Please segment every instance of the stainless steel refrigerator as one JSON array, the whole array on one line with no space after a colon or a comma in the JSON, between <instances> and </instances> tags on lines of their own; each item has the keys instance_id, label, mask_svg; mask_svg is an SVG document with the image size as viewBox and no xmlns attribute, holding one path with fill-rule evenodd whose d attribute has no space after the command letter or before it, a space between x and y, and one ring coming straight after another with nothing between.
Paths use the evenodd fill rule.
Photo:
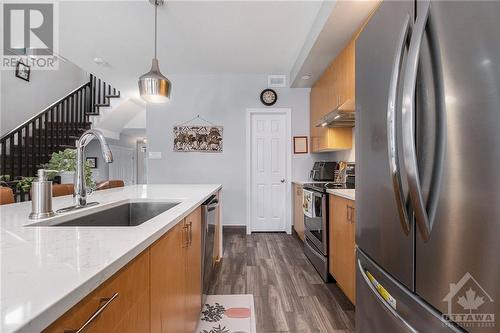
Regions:
<instances>
[{"instance_id":1,"label":"stainless steel refrigerator","mask_svg":"<svg viewBox=\"0 0 500 333\"><path fill-rule=\"evenodd\" d=\"M487 333L500 332L500 2L458 1L384 1L374 14L356 42L356 196L357 216L356 333L412 332L432 333L441 332L462 332Z\"/></svg>"}]
</instances>

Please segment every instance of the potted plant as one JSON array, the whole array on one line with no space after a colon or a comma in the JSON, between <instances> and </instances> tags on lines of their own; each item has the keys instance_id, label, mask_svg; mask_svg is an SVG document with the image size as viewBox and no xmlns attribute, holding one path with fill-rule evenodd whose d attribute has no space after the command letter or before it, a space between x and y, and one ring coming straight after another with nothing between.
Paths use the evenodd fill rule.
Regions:
<instances>
[{"instance_id":1,"label":"potted plant","mask_svg":"<svg viewBox=\"0 0 500 333\"><path fill-rule=\"evenodd\" d=\"M22 177L21 179L16 182L16 189L22 193L28 193L29 195L32 185L32 184L36 179L36 177Z\"/></svg>"},{"instance_id":2,"label":"potted plant","mask_svg":"<svg viewBox=\"0 0 500 333\"><path fill-rule=\"evenodd\" d=\"M8 183L10 180L10 175L0 175L0 186L7 186L8 188Z\"/></svg>"},{"instance_id":3,"label":"potted plant","mask_svg":"<svg viewBox=\"0 0 500 333\"><path fill-rule=\"evenodd\" d=\"M44 169L58 170L61 178L61 183L73 183L75 175L76 169L76 150L72 149L64 149L66 150L53 153L48 163L44 165ZM85 182L87 187L91 189L95 189L95 183L92 179L91 166L86 160L84 163L84 168ZM53 177L56 175L52 175L52 179Z\"/></svg>"}]
</instances>

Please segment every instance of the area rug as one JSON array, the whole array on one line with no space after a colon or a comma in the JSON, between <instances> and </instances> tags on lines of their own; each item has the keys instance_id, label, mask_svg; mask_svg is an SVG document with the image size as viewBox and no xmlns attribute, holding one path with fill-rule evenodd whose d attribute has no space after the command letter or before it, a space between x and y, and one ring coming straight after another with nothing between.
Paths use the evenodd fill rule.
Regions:
<instances>
[{"instance_id":1,"label":"area rug","mask_svg":"<svg viewBox=\"0 0 500 333\"><path fill-rule=\"evenodd\" d=\"M195 333L256 333L255 311L253 295L208 295L203 306L202 312Z\"/></svg>"}]
</instances>

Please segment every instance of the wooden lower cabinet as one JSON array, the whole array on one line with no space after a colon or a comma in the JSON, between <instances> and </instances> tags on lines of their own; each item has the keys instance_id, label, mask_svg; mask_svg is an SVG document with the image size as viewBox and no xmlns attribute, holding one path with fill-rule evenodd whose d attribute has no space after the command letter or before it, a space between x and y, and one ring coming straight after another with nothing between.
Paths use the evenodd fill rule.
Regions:
<instances>
[{"instance_id":1,"label":"wooden lower cabinet","mask_svg":"<svg viewBox=\"0 0 500 333\"><path fill-rule=\"evenodd\" d=\"M185 264L186 260L184 247L187 239L187 234L184 220L165 235L150 247L151 259L151 332L156 333L177 333L186 332L186 299L184 291L184 287L186 275Z\"/></svg>"},{"instance_id":2,"label":"wooden lower cabinet","mask_svg":"<svg viewBox=\"0 0 500 333\"><path fill-rule=\"evenodd\" d=\"M354 305L355 303L355 274L356 270L355 247L355 202L341 197L330 194L329 197L329 219L330 223L329 234L329 272L335 279L338 285Z\"/></svg>"},{"instance_id":3,"label":"wooden lower cabinet","mask_svg":"<svg viewBox=\"0 0 500 333\"><path fill-rule=\"evenodd\" d=\"M185 223L187 228L189 243L187 247L185 247L186 253L186 260L185 264L186 270L185 288L186 300L186 332L192 333L196 328L201 310L202 294L201 267L201 208L198 208L185 219Z\"/></svg>"},{"instance_id":4,"label":"wooden lower cabinet","mask_svg":"<svg viewBox=\"0 0 500 333\"><path fill-rule=\"evenodd\" d=\"M87 320L115 294L117 295L104 309L98 317L87 326L85 333L109 332L132 333L142 333L150 331L150 309L149 288L150 272L149 267L150 261L149 248L92 292L42 332L49 333L77 332Z\"/></svg>"},{"instance_id":5,"label":"wooden lower cabinet","mask_svg":"<svg viewBox=\"0 0 500 333\"><path fill-rule=\"evenodd\" d=\"M293 201L294 205L293 212L294 212L293 219L293 226L299 237L304 242L305 234L304 220L303 205L303 185L293 183L293 194L294 196Z\"/></svg>"},{"instance_id":6,"label":"wooden lower cabinet","mask_svg":"<svg viewBox=\"0 0 500 333\"><path fill-rule=\"evenodd\" d=\"M151 246L151 333L191 333L195 330L201 308L201 208L199 207L175 227Z\"/></svg>"},{"instance_id":7,"label":"wooden lower cabinet","mask_svg":"<svg viewBox=\"0 0 500 333\"><path fill-rule=\"evenodd\" d=\"M45 333L55 333L76 332L100 308L104 306L109 299L116 295L98 316L84 329L85 333L193 333L196 327L201 309L202 286L201 277L201 207L199 207L104 283L44 330Z\"/></svg>"}]
</instances>

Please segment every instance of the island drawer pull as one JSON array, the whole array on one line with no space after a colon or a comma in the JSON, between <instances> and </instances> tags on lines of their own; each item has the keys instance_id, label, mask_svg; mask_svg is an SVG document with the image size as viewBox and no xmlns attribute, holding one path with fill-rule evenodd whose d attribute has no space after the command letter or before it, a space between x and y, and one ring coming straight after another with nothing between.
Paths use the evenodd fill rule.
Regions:
<instances>
[{"instance_id":1,"label":"island drawer pull","mask_svg":"<svg viewBox=\"0 0 500 333\"><path fill-rule=\"evenodd\" d=\"M191 221L187 223L188 231L188 245L191 246L192 244L192 223Z\"/></svg>"},{"instance_id":2,"label":"island drawer pull","mask_svg":"<svg viewBox=\"0 0 500 333\"><path fill-rule=\"evenodd\" d=\"M185 248L189 246L189 232L188 234L189 224L188 226L185 222L184 225L182 227L182 248Z\"/></svg>"},{"instance_id":3,"label":"island drawer pull","mask_svg":"<svg viewBox=\"0 0 500 333\"><path fill-rule=\"evenodd\" d=\"M118 297L118 293L114 293L112 297L108 298L101 298L100 303L103 303L89 318L79 329L75 330L65 330L64 333L81 333L85 331L88 327L105 309L114 299Z\"/></svg>"}]
</instances>

